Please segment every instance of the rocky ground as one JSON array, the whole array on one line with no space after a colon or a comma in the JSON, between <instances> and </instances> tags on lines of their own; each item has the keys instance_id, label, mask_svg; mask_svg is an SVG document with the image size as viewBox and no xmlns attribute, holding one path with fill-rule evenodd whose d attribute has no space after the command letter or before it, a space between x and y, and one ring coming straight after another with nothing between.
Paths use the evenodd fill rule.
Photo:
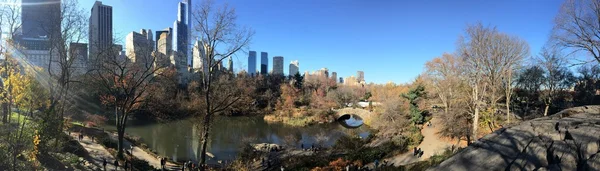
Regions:
<instances>
[{"instance_id":1,"label":"rocky ground","mask_svg":"<svg viewBox=\"0 0 600 171\"><path fill-rule=\"evenodd\" d=\"M439 165L428 170L551 170L600 170L600 106L583 106L565 110L553 115L526 121L514 126L498 130L483 137L465 149L446 160Z\"/></svg>"}]
</instances>

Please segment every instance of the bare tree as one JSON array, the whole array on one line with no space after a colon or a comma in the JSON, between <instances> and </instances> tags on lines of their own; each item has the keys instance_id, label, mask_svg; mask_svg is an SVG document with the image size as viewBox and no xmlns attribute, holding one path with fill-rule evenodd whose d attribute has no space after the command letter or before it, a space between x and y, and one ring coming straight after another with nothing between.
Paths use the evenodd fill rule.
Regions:
<instances>
[{"instance_id":1,"label":"bare tree","mask_svg":"<svg viewBox=\"0 0 600 171\"><path fill-rule=\"evenodd\" d=\"M104 59L90 73L96 78L94 83L101 89L101 101L106 105L114 107L114 114L115 112L118 140L118 152L117 157L123 158L123 147L124 135L130 115L140 109L142 104L148 95L151 84L155 78L155 74L163 68L153 65L156 61L157 57L153 54L148 42L136 42L134 46L138 46L135 51L129 51L126 57L118 55L118 50L113 48L112 50L104 51L99 53Z\"/></svg>"},{"instance_id":2,"label":"bare tree","mask_svg":"<svg viewBox=\"0 0 600 171\"><path fill-rule=\"evenodd\" d=\"M559 12L555 19L555 23L552 34L552 39L560 46L573 49L573 53L579 51L583 51L589 54L598 62L600 62L600 23L600 0L566 0L561 7Z\"/></svg>"},{"instance_id":3,"label":"bare tree","mask_svg":"<svg viewBox=\"0 0 600 171\"><path fill-rule=\"evenodd\" d=\"M74 54L75 50L71 46L72 43L81 43L87 35L87 19L84 10L80 8L76 0L54 1L61 4L50 4L60 6L57 10L51 10L46 14L53 24L43 25L40 27L48 34L49 54L50 58L45 67L50 77L46 84L49 85L50 99L50 106L48 112L55 114L56 119L58 123L54 129L56 131L56 135L61 134L64 126L63 120L65 111L73 104L72 100L74 99L70 91L73 83L77 81L73 79L73 65L79 56ZM59 141L57 137L55 142ZM41 21L42 19L37 19Z\"/></svg>"},{"instance_id":4,"label":"bare tree","mask_svg":"<svg viewBox=\"0 0 600 171\"><path fill-rule=\"evenodd\" d=\"M461 87L464 86L464 82L461 80L459 78L462 73L460 59L451 54L445 53L441 57L437 57L426 63L426 69L425 73L427 77L424 77L431 82L431 88L425 88L429 91L439 99L442 104L444 108L444 112L447 114L450 109L454 107L455 101L459 100L460 92Z\"/></svg>"},{"instance_id":5,"label":"bare tree","mask_svg":"<svg viewBox=\"0 0 600 171\"><path fill-rule=\"evenodd\" d=\"M488 83L484 80L485 72L484 59L488 58L493 54L490 48L493 47L493 37L497 32L495 28L484 27L480 22L479 24L470 26L467 27L465 35L460 37L458 43L458 52L460 55L463 63L464 75L463 79L466 81L470 88L469 95L469 113L472 118L472 133L473 139L477 139L477 133L479 125L480 110L485 103L484 100L485 94L489 87Z\"/></svg>"},{"instance_id":6,"label":"bare tree","mask_svg":"<svg viewBox=\"0 0 600 171\"><path fill-rule=\"evenodd\" d=\"M200 164L205 164L207 146L210 130L212 116L225 110L237 101L240 97L233 94L219 94L221 100L215 101L216 95L213 90L219 86L214 84L218 79L216 74L219 64L226 58L235 54L243 49L249 44L254 33L251 29L237 26L236 21L237 17L234 9L225 4L220 7L215 7L212 1L208 0L202 2L193 13L193 24L195 28L195 32L200 40L200 47L204 48L201 55L207 59L208 73L203 73L200 89L204 97L203 111L203 128L202 135L200 136L202 144L200 162Z\"/></svg>"},{"instance_id":7,"label":"bare tree","mask_svg":"<svg viewBox=\"0 0 600 171\"><path fill-rule=\"evenodd\" d=\"M547 116L548 111L559 92L564 90L570 87L574 82L574 78L573 74L567 67L567 62L562 55L558 49L550 47L544 47L540 53L539 62L540 66L544 71L544 75L543 87L544 89L542 95L543 96L545 105L544 116Z\"/></svg>"}]
</instances>

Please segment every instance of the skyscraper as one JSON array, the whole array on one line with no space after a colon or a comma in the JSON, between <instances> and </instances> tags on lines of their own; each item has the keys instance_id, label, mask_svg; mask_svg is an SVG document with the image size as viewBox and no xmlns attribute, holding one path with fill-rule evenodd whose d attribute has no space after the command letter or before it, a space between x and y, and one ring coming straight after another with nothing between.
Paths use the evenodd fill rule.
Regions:
<instances>
[{"instance_id":1,"label":"skyscraper","mask_svg":"<svg viewBox=\"0 0 600 171\"><path fill-rule=\"evenodd\" d=\"M167 67L171 63L170 58L172 54L172 33L171 35L172 30L170 27L163 30L157 31L156 32L156 52L155 54L157 59L156 60L156 64L154 65L157 65L161 67Z\"/></svg>"},{"instance_id":2,"label":"skyscraper","mask_svg":"<svg viewBox=\"0 0 600 171\"><path fill-rule=\"evenodd\" d=\"M289 67L289 74L290 76L294 76L295 74L299 73L299 64L298 60L293 60L295 61L291 61Z\"/></svg>"},{"instance_id":3,"label":"skyscraper","mask_svg":"<svg viewBox=\"0 0 600 171\"><path fill-rule=\"evenodd\" d=\"M45 36L50 37L53 35L60 35L61 23L61 0L21 0L21 16L22 36L29 38L38 38L41 36Z\"/></svg>"},{"instance_id":4,"label":"skyscraper","mask_svg":"<svg viewBox=\"0 0 600 171\"><path fill-rule=\"evenodd\" d=\"M144 28L139 32L141 33L133 32L129 33L126 38L126 54L130 61L136 64L145 68L149 68L153 66L153 62L152 55L154 43L151 32L147 32Z\"/></svg>"},{"instance_id":5,"label":"skyscraper","mask_svg":"<svg viewBox=\"0 0 600 171\"><path fill-rule=\"evenodd\" d=\"M229 56L228 59L228 68L227 68L230 73L233 73L233 61L231 56Z\"/></svg>"},{"instance_id":6,"label":"skyscraper","mask_svg":"<svg viewBox=\"0 0 600 171\"><path fill-rule=\"evenodd\" d=\"M91 14L89 20L89 52L88 61L91 65L95 65L102 62L100 61L106 56L99 56L102 54L112 54L106 52L112 50L113 37L112 12L112 7L107 5L101 4L103 3L97 0L91 10Z\"/></svg>"},{"instance_id":7,"label":"skyscraper","mask_svg":"<svg viewBox=\"0 0 600 171\"><path fill-rule=\"evenodd\" d=\"M356 78L358 82L365 81L364 78L364 72L362 71L357 71L357 78Z\"/></svg>"},{"instance_id":8,"label":"skyscraper","mask_svg":"<svg viewBox=\"0 0 600 171\"><path fill-rule=\"evenodd\" d=\"M191 38L190 40L191 22L190 18L191 16L191 0L184 0L184 2L178 2L178 11L177 15L178 17L176 21L174 21L173 27L172 42L173 40L172 47L175 55L178 58L186 59L185 60L187 64L187 59L192 57L189 47L192 47Z\"/></svg>"},{"instance_id":9,"label":"skyscraper","mask_svg":"<svg viewBox=\"0 0 600 171\"><path fill-rule=\"evenodd\" d=\"M192 67L194 70L195 71L203 72L203 74L207 74L209 70L209 62L207 58L206 57L206 51L207 47L205 47L205 44L200 41L196 41L195 45L194 43L192 62Z\"/></svg>"},{"instance_id":10,"label":"skyscraper","mask_svg":"<svg viewBox=\"0 0 600 171\"><path fill-rule=\"evenodd\" d=\"M332 71L331 76L330 78L334 81L338 81L336 80L337 78L337 72L333 72Z\"/></svg>"},{"instance_id":11,"label":"skyscraper","mask_svg":"<svg viewBox=\"0 0 600 171\"><path fill-rule=\"evenodd\" d=\"M247 71L249 75L253 76L256 75L256 51L251 51L249 52L248 61L248 71Z\"/></svg>"},{"instance_id":12,"label":"skyscraper","mask_svg":"<svg viewBox=\"0 0 600 171\"><path fill-rule=\"evenodd\" d=\"M273 69L272 74L275 75L283 75L283 62L284 58L281 56L276 56L274 57L273 58Z\"/></svg>"},{"instance_id":13,"label":"skyscraper","mask_svg":"<svg viewBox=\"0 0 600 171\"><path fill-rule=\"evenodd\" d=\"M72 65L74 70L74 74L76 75L80 75L85 74L86 70L86 63L88 56L88 45L84 43L70 43L70 51L69 55L70 59L73 59L74 61Z\"/></svg>"},{"instance_id":14,"label":"skyscraper","mask_svg":"<svg viewBox=\"0 0 600 171\"><path fill-rule=\"evenodd\" d=\"M268 71L268 53L266 52L261 52L261 66L260 71L262 75L267 75Z\"/></svg>"}]
</instances>

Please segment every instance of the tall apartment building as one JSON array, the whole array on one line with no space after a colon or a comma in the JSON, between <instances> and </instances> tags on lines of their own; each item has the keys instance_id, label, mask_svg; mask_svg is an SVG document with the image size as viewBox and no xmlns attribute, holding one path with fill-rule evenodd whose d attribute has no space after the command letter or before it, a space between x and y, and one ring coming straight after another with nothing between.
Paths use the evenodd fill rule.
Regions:
<instances>
[{"instance_id":1,"label":"tall apartment building","mask_svg":"<svg viewBox=\"0 0 600 171\"><path fill-rule=\"evenodd\" d=\"M191 0L184 0L184 2L179 2L178 4L177 19L178 20L174 21L172 33L172 49L176 58L183 58L177 60L185 60L187 64L188 58L192 58L192 53L190 47L192 47L192 44L190 36L191 26Z\"/></svg>"},{"instance_id":2,"label":"tall apartment building","mask_svg":"<svg viewBox=\"0 0 600 171\"><path fill-rule=\"evenodd\" d=\"M256 51L251 51L249 52L248 61L248 71L247 71L249 75L254 76L256 75L256 59L257 61L256 54L257 56Z\"/></svg>"},{"instance_id":3,"label":"tall apartment building","mask_svg":"<svg viewBox=\"0 0 600 171\"><path fill-rule=\"evenodd\" d=\"M266 52L261 52L261 60L260 71L262 75L267 75L268 73L268 53Z\"/></svg>"},{"instance_id":4,"label":"tall apartment building","mask_svg":"<svg viewBox=\"0 0 600 171\"><path fill-rule=\"evenodd\" d=\"M53 35L60 35L61 23L61 0L21 0L21 22L22 36L28 38L49 37Z\"/></svg>"},{"instance_id":5,"label":"tall apartment building","mask_svg":"<svg viewBox=\"0 0 600 171\"><path fill-rule=\"evenodd\" d=\"M197 72L201 72L204 74L208 73L209 69L209 62L206 56L206 50L209 48L205 46L205 44L200 41L196 41L194 45L193 51L192 64L193 71Z\"/></svg>"},{"instance_id":6,"label":"tall apartment building","mask_svg":"<svg viewBox=\"0 0 600 171\"><path fill-rule=\"evenodd\" d=\"M364 76L364 72L362 71L357 71L357 78L356 78L358 82L365 81Z\"/></svg>"},{"instance_id":7,"label":"tall apartment building","mask_svg":"<svg viewBox=\"0 0 600 171\"><path fill-rule=\"evenodd\" d=\"M337 79L336 81L337 77L337 72L332 72L331 75L331 79L337 82Z\"/></svg>"},{"instance_id":8,"label":"tall apartment building","mask_svg":"<svg viewBox=\"0 0 600 171\"><path fill-rule=\"evenodd\" d=\"M140 33L134 32L129 33L126 38L126 53L127 57L131 62L143 67L148 68L153 67L154 63L153 63L153 55L152 55L154 43L152 36L151 30L146 31L145 29L141 29Z\"/></svg>"},{"instance_id":9,"label":"tall apartment building","mask_svg":"<svg viewBox=\"0 0 600 171\"><path fill-rule=\"evenodd\" d=\"M89 20L89 36L88 34L89 42L89 53L88 60L89 66L93 67L101 62L110 55L114 55L111 50L113 49L113 36L112 11L112 7L107 5L102 4L100 1L96 1L93 6L91 10L91 14Z\"/></svg>"},{"instance_id":10,"label":"tall apartment building","mask_svg":"<svg viewBox=\"0 0 600 171\"><path fill-rule=\"evenodd\" d=\"M284 58L281 56L277 56L273 57L273 69L272 74L275 75L279 75L283 76L283 67L284 69L283 62Z\"/></svg>"},{"instance_id":11,"label":"tall apartment building","mask_svg":"<svg viewBox=\"0 0 600 171\"><path fill-rule=\"evenodd\" d=\"M86 63L88 56L88 44L82 43L70 43L69 54L69 59L73 61L72 68L74 75L81 75L86 73L87 69L87 63Z\"/></svg>"},{"instance_id":12,"label":"tall apartment building","mask_svg":"<svg viewBox=\"0 0 600 171\"><path fill-rule=\"evenodd\" d=\"M156 50L155 55L157 59L156 60L155 66L162 67L166 67L170 66L171 62L170 60L172 55L172 30L170 27L163 30L157 31L156 32L156 45L155 43Z\"/></svg>"},{"instance_id":13,"label":"tall apartment building","mask_svg":"<svg viewBox=\"0 0 600 171\"><path fill-rule=\"evenodd\" d=\"M61 13L60 8L61 4L61 0L21 0L21 31L15 38L16 43L23 47L22 53L30 64L43 69L43 71L48 71L49 66L55 75L59 70L57 58L51 58L51 56L57 56L56 50L54 54L51 54L50 47L50 40L52 36L60 36L61 20L60 21Z\"/></svg>"},{"instance_id":14,"label":"tall apartment building","mask_svg":"<svg viewBox=\"0 0 600 171\"><path fill-rule=\"evenodd\" d=\"M227 68L230 73L233 73L233 61L231 56L229 56L228 59L228 67Z\"/></svg>"},{"instance_id":15,"label":"tall apartment building","mask_svg":"<svg viewBox=\"0 0 600 171\"><path fill-rule=\"evenodd\" d=\"M289 74L290 76L294 76L295 74L299 73L299 64L298 60L293 60L295 61L291 61L289 67Z\"/></svg>"}]
</instances>

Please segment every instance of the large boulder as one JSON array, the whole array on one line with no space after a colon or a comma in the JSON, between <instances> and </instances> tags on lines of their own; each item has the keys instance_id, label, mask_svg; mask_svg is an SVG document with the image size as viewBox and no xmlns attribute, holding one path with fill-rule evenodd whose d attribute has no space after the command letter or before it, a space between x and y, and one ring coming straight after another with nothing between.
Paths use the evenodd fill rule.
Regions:
<instances>
[{"instance_id":1,"label":"large boulder","mask_svg":"<svg viewBox=\"0 0 600 171\"><path fill-rule=\"evenodd\" d=\"M551 116L525 121L515 126L498 130L483 137L452 157L444 161L437 166L427 169L431 170L463 170L467 171L480 170L600 170L600 106L585 106L565 110Z\"/></svg>"}]
</instances>

